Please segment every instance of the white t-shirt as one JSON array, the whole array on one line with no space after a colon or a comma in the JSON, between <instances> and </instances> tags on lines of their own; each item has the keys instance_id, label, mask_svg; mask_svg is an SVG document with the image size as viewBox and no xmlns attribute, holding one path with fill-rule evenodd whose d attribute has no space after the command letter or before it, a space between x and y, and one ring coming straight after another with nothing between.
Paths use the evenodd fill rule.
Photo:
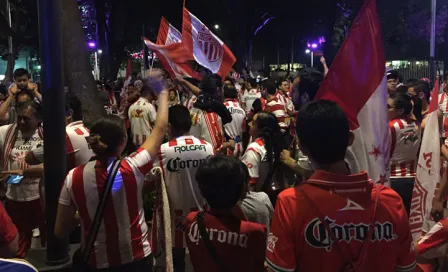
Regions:
<instances>
[{"instance_id":1,"label":"white t-shirt","mask_svg":"<svg viewBox=\"0 0 448 272\"><path fill-rule=\"evenodd\" d=\"M248 145L247 149L241 159L248 169L251 180L250 179L250 184L255 186L256 192L261 190L270 170L269 165L267 161L267 152L264 145L264 142L262 138L259 138L254 141Z\"/></svg>"},{"instance_id":2,"label":"white t-shirt","mask_svg":"<svg viewBox=\"0 0 448 272\"><path fill-rule=\"evenodd\" d=\"M172 227L173 247L178 248L186 248L183 230L183 225L185 217L193 210L198 210L203 207L205 202L200 193L195 177L197 169L207 157L214 155L214 150L211 144L205 141L192 136L182 136L161 145L159 152L158 159L154 162L154 166L162 167L170 206Z\"/></svg>"},{"instance_id":3,"label":"white t-shirt","mask_svg":"<svg viewBox=\"0 0 448 272\"><path fill-rule=\"evenodd\" d=\"M224 104L232 115L232 121L224 125L224 128L226 135L235 141L235 149L229 154L238 158L241 156L243 151L242 138L243 131L246 123L246 112L242 108L236 99L235 100L229 99L224 102Z\"/></svg>"},{"instance_id":4,"label":"white t-shirt","mask_svg":"<svg viewBox=\"0 0 448 272\"><path fill-rule=\"evenodd\" d=\"M128 113L129 118L131 126L132 136L133 142L135 146L139 147L145 142L146 138L150 135L155 123L156 117L156 112L155 108L146 98L140 97L137 101L130 106Z\"/></svg>"},{"instance_id":5,"label":"white t-shirt","mask_svg":"<svg viewBox=\"0 0 448 272\"><path fill-rule=\"evenodd\" d=\"M249 113L252 107L253 102L257 99L262 97L261 92L256 89L253 89L249 91L247 90L245 90L242 96L242 101L241 101L246 112L247 113Z\"/></svg>"},{"instance_id":6,"label":"white t-shirt","mask_svg":"<svg viewBox=\"0 0 448 272\"><path fill-rule=\"evenodd\" d=\"M37 128L35 132L27 141L22 137L22 133L18 130L16 139L13 147L9 155L9 161L7 164L7 169L3 169L3 171L20 170L24 170L33 167L26 164L25 159L26 154L35 146L44 142L39 135ZM6 196L9 199L22 202L39 199L39 178L24 178L18 185L8 185ZM0 147L4 150L6 144L5 142L8 129L13 125L0 126Z\"/></svg>"}]
</instances>

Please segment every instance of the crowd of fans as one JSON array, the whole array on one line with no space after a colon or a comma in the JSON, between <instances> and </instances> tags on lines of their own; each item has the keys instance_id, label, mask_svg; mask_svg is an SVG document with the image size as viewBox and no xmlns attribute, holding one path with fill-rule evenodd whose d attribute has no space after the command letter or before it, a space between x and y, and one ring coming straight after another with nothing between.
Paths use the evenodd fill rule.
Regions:
<instances>
[{"instance_id":1,"label":"crowd of fans","mask_svg":"<svg viewBox=\"0 0 448 272\"><path fill-rule=\"evenodd\" d=\"M162 181L168 194L172 244L172 263L175 271L185 271L188 254L195 271L421 271L416 269L442 269L448 240L447 223L442 217L448 187L445 174L433 206L434 219L438 222L414 245L410 232L408 215L410 211L419 149L429 106L431 88L429 81L412 79L402 82L395 70L387 74L389 124L391 135L390 188L373 182L346 153L354 139L347 116L336 103L324 100L313 101L325 75L314 69L303 69L297 76L281 79L221 78L215 75L204 75L201 81L165 78L161 71L155 69L143 77L134 75L126 80L96 85L107 115L88 127L83 124L79 101L68 90L66 112L66 137L68 173L60 194L55 233L60 240L68 237L80 225L83 246L92 229L98 204L115 161L119 165L88 264L89 270L112 271L152 271L154 255L150 231L144 211L143 194L150 185ZM0 204L0 258L26 258L35 230L40 229L40 241L45 244L45 206L43 194L43 148L42 97L36 84L31 82L27 70L19 69L14 72L14 83L0 90L0 145L2 152L2 183L5 189L4 206ZM444 84L439 98L442 144L448 132L448 84ZM443 156L448 160L448 149L443 143L441 147Z\"/></svg>"}]
</instances>

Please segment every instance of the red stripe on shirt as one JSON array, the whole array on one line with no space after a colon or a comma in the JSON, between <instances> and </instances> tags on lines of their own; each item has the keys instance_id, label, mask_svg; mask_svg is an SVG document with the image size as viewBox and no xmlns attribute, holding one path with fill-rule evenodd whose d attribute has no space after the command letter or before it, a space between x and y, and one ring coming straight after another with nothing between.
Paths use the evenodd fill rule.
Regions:
<instances>
[{"instance_id":1,"label":"red stripe on shirt","mask_svg":"<svg viewBox=\"0 0 448 272\"><path fill-rule=\"evenodd\" d=\"M77 208L83 223L84 231L83 235L86 241L88 236L91 229L92 220L90 216L94 217L94 214L90 215L87 208L87 204L85 192L84 187L84 172L85 164L73 170L72 179L72 186L73 196L76 203ZM91 267L96 267L96 259L95 250L93 249L90 256L89 263Z\"/></svg>"},{"instance_id":2,"label":"red stripe on shirt","mask_svg":"<svg viewBox=\"0 0 448 272\"><path fill-rule=\"evenodd\" d=\"M406 163L400 163L400 175L402 176L406 176L407 169L406 168Z\"/></svg>"},{"instance_id":3,"label":"red stripe on shirt","mask_svg":"<svg viewBox=\"0 0 448 272\"><path fill-rule=\"evenodd\" d=\"M117 266L121 266L121 257L119 241L119 230L117 221L117 217L115 213L115 207L112 194L111 194L106 204L104 215L104 225L106 240L105 242L106 246L107 258L109 267ZM95 167L95 173L96 183L97 187L98 199L101 199L101 195L105 188L108 175L107 169L100 167L100 163L101 162L97 161Z\"/></svg>"},{"instance_id":4,"label":"red stripe on shirt","mask_svg":"<svg viewBox=\"0 0 448 272\"><path fill-rule=\"evenodd\" d=\"M177 146L178 145L177 140L178 139L171 139L173 140L169 141L168 146L169 144L169 147Z\"/></svg>"},{"instance_id":5,"label":"red stripe on shirt","mask_svg":"<svg viewBox=\"0 0 448 272\"><path fill-rule=\"evenodd\" d=\"M131 241L133 256L133 260L144 258L144 253L143 242L142 237L141 226L139 222L139 213L138 200L140 195L136 180L134 175L127 175L122 175L123 184L125 188L127 205L128 207L129 221L130 225ZM127 161L123 160L120 166L120 173L134 173L131 167Z\"/></svg>"},{"instance_id":6,"label":"red stripe on shirt","mask_svg":"<svg viewBox=\"0 0 448 272\"><path fill-rule=\"evenodd\" d=\"M185 144L190 145L194 144L193 143L193 140L188 138L185 138L187 139L183 139L185 140Z\"/></svg>"}]
</instances>

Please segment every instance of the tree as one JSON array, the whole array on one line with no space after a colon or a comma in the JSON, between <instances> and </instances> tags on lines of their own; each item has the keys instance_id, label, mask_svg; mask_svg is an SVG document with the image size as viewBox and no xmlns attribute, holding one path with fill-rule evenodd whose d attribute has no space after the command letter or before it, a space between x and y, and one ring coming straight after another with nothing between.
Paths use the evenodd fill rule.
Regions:
<instances>
[{"instance_id":1,"label":"tree","mask_svg":"<svg viewBox=\"0 0 448 272\"><path fill-rule=\"evenodd\" d=\"M99 94L96 90L96 84L91 71L91 67L89 63L89 58L86 46L83 29L81 25L81 20L77 0L64 0L62 3L62 10L63 38L64 71L66 76L68 86L71 92L75 93L81 103L83 115L84 124L88 126L106 114L100 99Z\"/></svg>"}]
</instances>

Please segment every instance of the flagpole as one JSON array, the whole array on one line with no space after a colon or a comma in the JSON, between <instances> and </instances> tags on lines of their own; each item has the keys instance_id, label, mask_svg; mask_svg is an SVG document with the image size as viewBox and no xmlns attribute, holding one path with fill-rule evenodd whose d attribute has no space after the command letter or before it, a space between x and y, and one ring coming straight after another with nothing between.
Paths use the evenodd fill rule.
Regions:
<instances>
[{"instance_id":1,"label":"flagpole","mask_svg":"<svg viewBox=\"0 0 448 272\"><path fill-rule=\"evenodd\" d=\"M186 5L186 0L183 0L183 7L187 6Z\"/></svg>"}]
</instances>

